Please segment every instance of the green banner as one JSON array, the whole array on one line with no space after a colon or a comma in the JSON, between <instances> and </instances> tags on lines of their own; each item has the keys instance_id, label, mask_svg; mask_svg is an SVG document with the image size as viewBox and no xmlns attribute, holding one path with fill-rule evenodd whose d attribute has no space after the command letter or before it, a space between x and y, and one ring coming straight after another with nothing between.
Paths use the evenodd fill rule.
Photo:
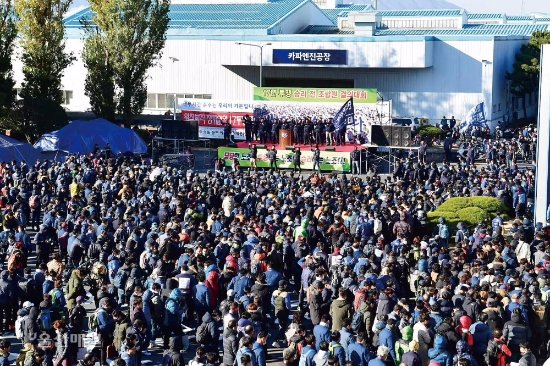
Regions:
<instances>
[{"instance_id":1,"label":"green banner","mask_svg":"<svg viewBox=\"0 0 550 366\"><path fill-rule=\"evenodd\" d=\"M321 162L320 166L321 170L325 170L349 172L351 167L349 152L333 152L321 151ZM218 157L225 160L226 166L230 166L234 159L238 159L239 163L242 167L250 167L249 154L250 150L247 148L234 148L220 147L218 150ZM277 150L277 166L280 168L294 168L293 159L293 152L289 150ZM305 170L313 170L313 152L309 150L302 150L301 159L301 168ZM259 168L269 168L270 165L266 149L258 149L257 152L256 166Z\"/></svg>"},{"instance_id":2,"label":"green banner","mask_svg":"<svg viewBox=\"0 0 550 366\"><path fill-rule=\"evenodd\" d=\"M278 87L254 87L254 100L275 101L300 102L308 102L325 103L327 102L342 103L346 102L349 98L353 98L355 103L377 103L377 90L370 88L352 88L348 89L338 88L300 88Z\"/></svg>"}]
</instances>

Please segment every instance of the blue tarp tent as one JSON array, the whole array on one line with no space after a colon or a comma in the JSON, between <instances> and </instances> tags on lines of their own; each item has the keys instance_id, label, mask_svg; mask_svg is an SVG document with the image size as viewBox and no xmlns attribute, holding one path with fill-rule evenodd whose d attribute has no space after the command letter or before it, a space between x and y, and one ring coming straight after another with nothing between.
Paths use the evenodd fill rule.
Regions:
<instances>
[{"instance_id":1,"label":"blue tarp tent","mask_svg":"<svg viewBox=\"0 0 550 366\"><path fill-rule=\"evenodd\" d=\"M120 127L104 119L96 119L88 121L75 120L59 130L45 134L35 143L34 147L41 151L61 151L72 153L86 154L91 152L96 142L101 150L108 143L110 143L112 152L116 154L129 152L136 153L144 153L148 150L144 141L133 130Z\"/></svg>"},{"instance_id":2,"label":"blue tarp tent","mask_svg":"<svg viewBox=\"0 0 550 366\"><path fill-rule=\"evenodd\" d=\"M18 162L25 160L29 165L33 165L37 159L42 159L43 157L40 151L34 148L31 144L19 141L4 135L0 135L0 161L8 162L14 160Z\"/></svg>"}]
</instances>

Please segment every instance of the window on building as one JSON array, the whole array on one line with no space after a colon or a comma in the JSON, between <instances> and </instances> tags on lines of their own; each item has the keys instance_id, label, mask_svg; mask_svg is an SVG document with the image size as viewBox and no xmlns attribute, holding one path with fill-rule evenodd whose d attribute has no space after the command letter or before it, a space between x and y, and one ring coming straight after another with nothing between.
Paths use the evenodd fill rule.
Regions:
<instances>
[{"instance_id":1,"label":"window on building","mask_svg":"<svg viewBox=\"0 0 550 366\"><path fill-rule=\"evenodd\" d=\"M500 113L501 109L501 103L498 103L498 110Z\"/></svg>"},{"instance_id":2,"label":"window on building","mask_svg":"<svg viewBox=\"0 0 550 366\"><path fill-rule=\"evenodd\" d=\"M156 94L148 94L147 97L147 108L157 108L156 99Z\"/></svg>"},{"instance_id":3,"label":"window on building","mask_svg":"<svg viewBox=\"0 0 550 366\"><path fill-rule=\"evenodd\" d=\"M163 109L167 107L166 98L166 94L158 94L157 97L157 108L163 108Z\"/></svg>"},{"instance_id":4,"label":"window on building","mask_svg":"<svg viewBox=\"0 0 550 366\"><path fill-rule=\"evenodd\" d=\"M70 105L73 97L73 91L70 91L66 90L64 91L63 92L63 97L62 104L65 105Z\"/></svg>"}]
</instances>

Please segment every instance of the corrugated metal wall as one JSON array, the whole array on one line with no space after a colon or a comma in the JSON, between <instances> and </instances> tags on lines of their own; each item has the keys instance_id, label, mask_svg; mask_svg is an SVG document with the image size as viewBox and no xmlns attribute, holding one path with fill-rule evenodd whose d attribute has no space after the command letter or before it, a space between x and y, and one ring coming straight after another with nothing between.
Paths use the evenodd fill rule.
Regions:
<instances>
[{"instance_id":1,"label":"corrugated metal wall","mask_svg":"<svg viewBox=\"0 0 550 366\"><path fill-rule=\"evenodd\" d=\"M493 58L494 41L463 40L459 41L435 41L417 42L384 42L319 44L317 48L348 49L346 45L353 49L349 54L351 64L387 63L388 68L312 67L294 67L264 66L264 78L299 78L354 79L356 87L376 87L386 100L393 99L393 115L424 117L440 120L443 115L461 118L469 108L483 100L483 90L502 89L501 81L492 80L493 73L484 75L481 60L494 60L495 76L503 74L503 69L512 62L514 50L519 46L519 41L499 41ZM147 87L150 93L185 94L211 94L214 99L250 100L254 86L259 84L259 48L235 45L235 41L181 40L169 40L158 66L151 69ZM73 90L73 98L69 110L87 110L89 106L83 88L86 69L80 60L81 40L69 39L66 46L79 58L67 71L63 81L66 90ZM281 42L270 47L281 48L306 49L314 47L315 43L307 42ZM271 63L271 48L265 47L264 52L264 65ZM434 66L422 68L402 67L408 64L419 64L424 62ZM502 100L501 90L495 92L493 99ZM486 88L481 86L483 76L488 77ZM15 74L19 83L23 77L18 70ZM20 64L16 63L15 68L21 68Z\"/></svg>"}]
</instances>

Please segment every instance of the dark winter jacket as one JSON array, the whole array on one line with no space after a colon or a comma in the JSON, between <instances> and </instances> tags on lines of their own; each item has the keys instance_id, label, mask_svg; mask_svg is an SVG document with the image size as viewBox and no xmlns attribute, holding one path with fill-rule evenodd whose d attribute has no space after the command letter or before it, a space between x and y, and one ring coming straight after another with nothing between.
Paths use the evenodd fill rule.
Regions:
<instances>
[{"instance_id":1,"label":"dark winter jacket","mask_svg":"<svg viewBox=\"0 0 550 366\"><path fill-rule=\"evenodd\" d=\"M503 338L506 342L508 346L513 345L519 345L520 343L529 341L531 338L531 331L529 327L525 323L518 314L512 314L511 320L505 323L503 331Z\"/></svg>"},{"instance_id":2,"label":"dark winter jacket","mask_svg":"<svg viewBox=\"0 0 550 366\"><path fill-rule=\"evenodd\" d=\"M482 355L486 352L488 343L492 338L492 332L490 328L484 323L480 322L476 322L470 326L469 331L473 335L473 339L474 343L472 347L472 350L475 355Z\"/></svg>"},{"instance_id":3,"label":"dark winter jacket","mask_svg":"<svg viewBox=\"0 0 550 366\"><path fill-rule=\"evenodd\" d=\"M441 334L445 336L447 340L446 348L448 352L454 353L456 349L456 344L460 339L456 332L455 331L454 327L444 322L437 328L437 333Z\"/></svg>"},{"instance_id":4,"label":"dark winter jacket","mask_svg":"<svg viewBox=\"0 0 550 366\"><path fill-rule=\"evenodd\" d=\"M237 332L231 329L225 328L223 335L223 365L233 365L238 349L238 345Z\"/></svg>"}]
</instances>

